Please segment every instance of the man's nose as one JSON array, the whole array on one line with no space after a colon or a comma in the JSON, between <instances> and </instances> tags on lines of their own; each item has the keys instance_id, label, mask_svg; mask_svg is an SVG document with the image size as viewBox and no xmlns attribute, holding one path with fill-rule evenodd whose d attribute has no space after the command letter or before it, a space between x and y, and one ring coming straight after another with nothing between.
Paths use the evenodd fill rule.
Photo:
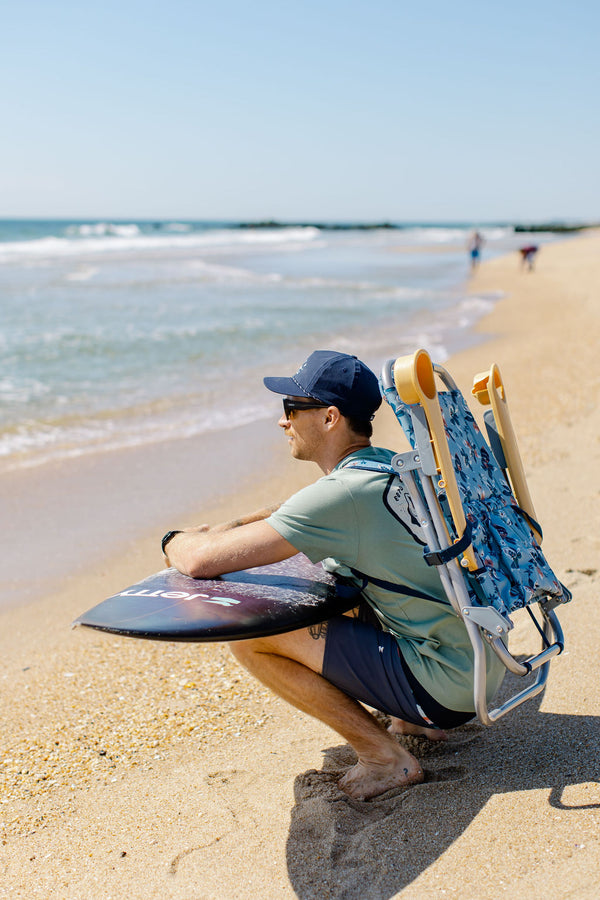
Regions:
<instances>
[{"instance_id":1,"label":"man's nose","mask_svg":"<svg viewBox=\"0 0 600 900\"><path fill-rule=\"evenodd\" d=\"M283 413L280 418L278 422L278 426L283 428L284 429L290 424L288 419L285 414L286 413Z\"/></svg>"}]
</instances>

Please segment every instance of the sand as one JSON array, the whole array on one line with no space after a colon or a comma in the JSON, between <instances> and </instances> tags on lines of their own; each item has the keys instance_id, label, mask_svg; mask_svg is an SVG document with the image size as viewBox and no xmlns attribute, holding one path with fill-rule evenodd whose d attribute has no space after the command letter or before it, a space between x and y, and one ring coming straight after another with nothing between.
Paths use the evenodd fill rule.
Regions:
<instances>
[{"instance_id":1,"label":"sand","mask_svg":"<svg viewBox=\"0 0 600 900\"><path fill-rule=\"evenodd\" d=\"M483 264L472 280L473 291L503 291L505 296L478 328L480 343L449 361L448 368L467 394L473 374L495 360L501 366L549 561L575 597L561 614L568 650L553 663L546 692L488 729L474 722L452 732L446 745L404 738L426 768L426 783L366 802L349 800L335 783L354 755L335 733L272 696L236 665L225 646L161 644L110 637L68 626L74 617L94 603L161 566L157 544L163 530L197 520L216 521L285 496L317 475L315 468L288 460L285 446L269 433L262 438L270 467L251 479L236 463L237 495L216 496L194 508L189 484L178 500L145 512L124 528L116 517L111 541L84 559L78 550L77 495L64 498L74 524L52 546L72 546L80 567L44 569L50 553L37 524L24 531L16 559L35 578L38 558L47 580L38 585L39 597L0 612L2 747L0 758L0 898L138 898L409 898L526 896L596 898L600 875L600 767L596 753L600 736L598 633L600 415L596 358L600 339L600 235L592 233L541 249L534 273L521 271L517 254ZM183 463L163 445L135 483L137 492L175 483ZM97 498L99 521L106 523L109 488L125 490L130 481L122 474L101 491L97 480L113 458L119 472L129 463L117 453L78 475ZM384 413L377 418L376 441L398 447L403 443L391 416ZM36 497L23 476L22 495L13 495L13 509L22 511L22 497ZM52 520L47 508L33 508L31 520ZM516 649L536 649L528 635Z\"/></svg>"}]
</instances>

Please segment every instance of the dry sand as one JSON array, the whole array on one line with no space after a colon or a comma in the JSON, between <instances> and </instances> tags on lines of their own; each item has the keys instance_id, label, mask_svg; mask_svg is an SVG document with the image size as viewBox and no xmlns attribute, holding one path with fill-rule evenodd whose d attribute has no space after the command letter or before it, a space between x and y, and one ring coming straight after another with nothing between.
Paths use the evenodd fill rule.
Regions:
<instances>
[{"instance_id":1,"label":"dry sand","mask_svg":"<svg viewBox=\"0 0 600 900\"><path fill-rule=\"evenodd\" d=\"M575 598L561 613L568 649L552 666L547 692L488 729L475 723L453 731L446 745L406 739L427 770L425 784L365 802L351 801L335 787L340 771L352 762L352 753L333 732L273 697L235 665L224 645L155 644L69 629L70 620L94 603L161 566L156 539L177 521L150 522L143 538L123 542L122 552L66 579L57 594L1 613L2 750L0 757L0 898L186 898L463 898L511 896L596 898L600 889L600 800L598 750L600 727L598 635L600 407L597 355L600 344L600 235L592 234L541 249L535 273L521 271L516 254L483 265L473 279L473 289L507 293L479 328L483 342L451 360L449 369L467 394L473 374L495 360L501 367L550 561ZM214 521L284 496L315 476L316 470L287 461L284 446L272 450L277 477L254 484L199 519ZM376 436L379 443L402 444L390 415L380 414ZM37 547L24 535L31 571L35 572ZM536 649L527 635L515 649Z\"/></svg>"}]
</instances>

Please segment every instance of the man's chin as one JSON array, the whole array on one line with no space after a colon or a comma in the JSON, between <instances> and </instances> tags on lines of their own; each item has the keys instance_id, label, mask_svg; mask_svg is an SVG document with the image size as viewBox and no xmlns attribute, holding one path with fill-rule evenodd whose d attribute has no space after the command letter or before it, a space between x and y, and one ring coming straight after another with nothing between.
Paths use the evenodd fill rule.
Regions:
<instances>
[{"instance_id":1,"label":"man's chin","mask_svg":"<svg viewBox=\"0 0 600 900\"><path fill-rule=\"evenodd\" d=\"M289 445L290 453L293 459L304 460L307 458L298 447L290 440Z\"/></svg>"}]
</instances>

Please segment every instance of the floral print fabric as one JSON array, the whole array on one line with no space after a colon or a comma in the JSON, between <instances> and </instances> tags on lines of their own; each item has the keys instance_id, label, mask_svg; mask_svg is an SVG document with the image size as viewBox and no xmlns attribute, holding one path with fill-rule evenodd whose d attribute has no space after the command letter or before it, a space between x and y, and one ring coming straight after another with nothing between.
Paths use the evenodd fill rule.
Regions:
<instances>
[{"instance_id":1,"label":"floral print fabric","mask_svg":"<svg viewBox=\"0 0 600 900\"><path fill-rule=\"evenodd\" d=\"M504 476L463 397L459 391L443 391L438 394L446 434L465 515L472 528L472 543L481 567L474 573L469 573L472 602L477 605L491 605L504 615L546 597L563 602L571 598L550 568ZM410 406L403 404L394 390L386 389L384 393L412 445L416 449ZM450 531L455 534L442 491L438 486L437 491Z\"/></svg>"}]
</instances>

